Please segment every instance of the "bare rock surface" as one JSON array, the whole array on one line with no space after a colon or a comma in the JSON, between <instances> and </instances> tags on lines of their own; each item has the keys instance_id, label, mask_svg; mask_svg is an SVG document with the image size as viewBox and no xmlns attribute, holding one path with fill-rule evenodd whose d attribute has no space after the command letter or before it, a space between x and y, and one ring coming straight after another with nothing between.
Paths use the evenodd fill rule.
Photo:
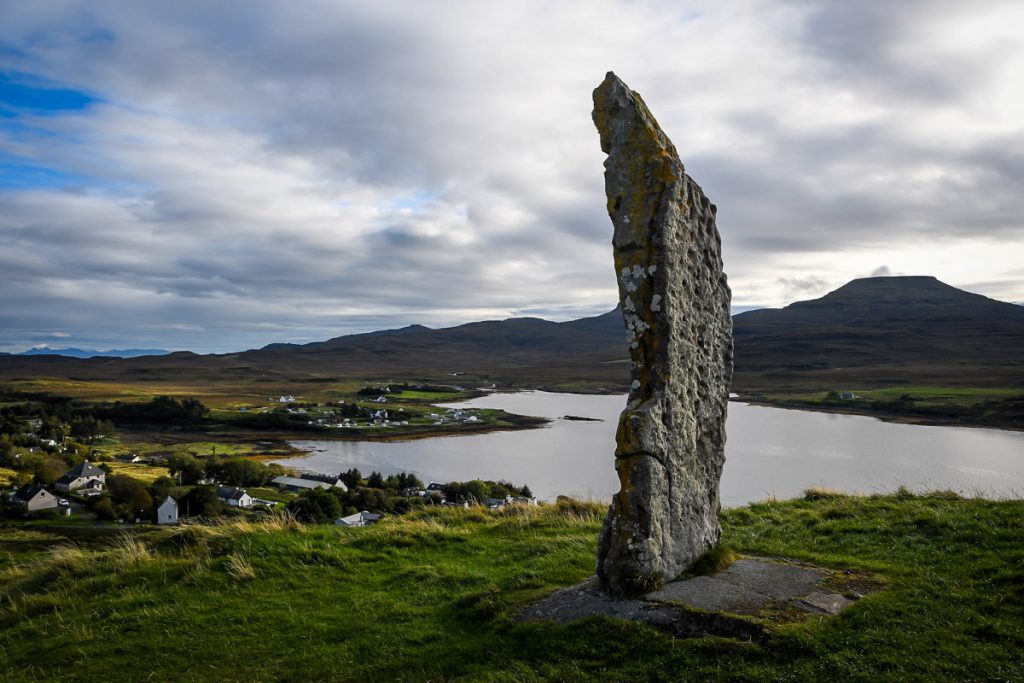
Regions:
<instances>
[{"instance_id":1,"label":"bare rock surface","mask_svg":"<svg viewBox=\"0 0 1024 683\"><path fill-rule=\"evenodd\" d=\"M710 576L701 576L668 584L664 589L650 593L644 597L648 600L674 602L701 609L756 615L771 603L788 601L805 597L813 593L823 593L816 587L826 576L825 570L758 559L740 559L723 571Z\"/></svg>"},{"instance_id":2,"label":"bare rock surface","mask_svg":"<svg viewBox=\"0 0 1024 683\"><path fill-rule=\"evenodd\" d=\"M608 209L614 228L614 260L632 364L632 382L626 408L620 416L615 457L621 487L612 502L599 542L597 574L604 589L614 596L639 595L681 574L719 540L719 482L724 461L726 407L732 370L731 297L722 265L720 239L715 222L716 209L686 172L673 146L640 97L611 72L594 92L593 120L599 132L602 150L607 153L605 180Z\"/></svg>"},{"instance_id":3,"label":"bare rock surface","mask_svg":"<svg viewBox=\"0 0 1024 683\"><path fill-rule=\"evenodd\" d=\"M595 616L624 619L645 623L680 637L715 635L757 641L764 641L769 636L768 622L755 618L768 613L791 614L794 610L808 614L832 615L851 605L852 601L822 586L830 574L825 569L758 558L743 558L717 574L695 577L670 583L664 588L634 599L615 599L604 591L596 577L553 593L529 606L519 617L523 620L546 620L564 624Z\"/></svg>"}]
</instances>

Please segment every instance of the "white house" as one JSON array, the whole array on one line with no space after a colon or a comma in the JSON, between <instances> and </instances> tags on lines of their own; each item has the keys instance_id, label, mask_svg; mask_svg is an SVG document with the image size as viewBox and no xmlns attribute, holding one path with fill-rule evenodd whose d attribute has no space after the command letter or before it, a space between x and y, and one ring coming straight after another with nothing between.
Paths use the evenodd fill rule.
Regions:
<instances>
[{"instance_id":1,"label":"white house","mask_svg":"<svg viewBox=\"0 0 1024 683\"><path fill-rule=\"evenodd\" d=\"M105 472L87 461L83 462L66 473L55 482L54 487L57 491L72 492L77 492L83 495L97 495L102 492L105 482Z\"/></svg>"},{"instance_id":2,"label":"white house","mask_svg":"<svg viewBox=\"0 0 1024 683\"><path fill-rule=\"evenodd\" d=\"M335 524L341 526L358 527L369 526L379 521L384 515L369 512L364 510L349 516L343 517L336 520Z\"/></svg>"},{"instance_id":3,"label":"white house","mask_svg":"<svg viewBox=\"0 0 1024 683\"><path fill-rule=\"evenodd\" d=\"M231 487L218 487L217 491L217 495L220 500L229 506L234 507L246 508L253 505L253 498L243 489Z\"/></svg>"},{"instance_id":4,"label":"white house","mask_svg":"<svg viewBox=\"0 0 1024 683\"><path fill-rule=\"evenodd\" d=\"M40 485L24 485L12 496L12 502L29 512L41 510L58 508L58 499L47 491Z\"/></svg>"},{"instance_id":5,"label":"white house","mask_svg":"<svg viewBox=\"0 0 1024 683\"><path fill-rule=\"evenodd\" d=\"M178 524L178 504L172 497L168 496L157 508L156 517L156 523L159 525L174 524Z\"/></svg>"}]
</instances>

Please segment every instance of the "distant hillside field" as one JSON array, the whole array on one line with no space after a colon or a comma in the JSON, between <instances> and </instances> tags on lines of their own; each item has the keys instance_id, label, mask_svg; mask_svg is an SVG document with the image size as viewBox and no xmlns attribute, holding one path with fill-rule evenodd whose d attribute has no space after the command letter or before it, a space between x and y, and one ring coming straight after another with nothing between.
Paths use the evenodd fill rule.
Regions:
<instances>
[{"instance_id":1,"label":"distant hillside field","mask_svg":"<svg viewBox=\"0 0 1024 683\"><path fill-rule=\"evenodd\" d=\"M949 287L932 277L882 277L855 280L819 299L795 303L782 309L762 309L734 315L735 357L734 390L742 393L877 388L917 385L1024 389L1024 308ZM405 379L584 390L624 391L630 378L625 333L620 313L616 309L600 316L560 323L531 318L479 322L437 330L419 326L341 337L305 345L273 344L261 349L218 355L198 355L186 352L139 358L94 358L85 360L53 356L0 356L0 380L69 376L85 380L124 380L171 383L180 382L257 380L267 382L294 379Z\"/></svg>"}]
</instances>

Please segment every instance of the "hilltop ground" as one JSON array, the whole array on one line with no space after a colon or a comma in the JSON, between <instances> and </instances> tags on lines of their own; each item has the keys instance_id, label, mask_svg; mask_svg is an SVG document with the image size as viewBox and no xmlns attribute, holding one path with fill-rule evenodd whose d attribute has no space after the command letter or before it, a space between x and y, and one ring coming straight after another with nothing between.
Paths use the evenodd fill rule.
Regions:
<instances>
[{"instance_id":1,"label":"hilltop ground","mask_svg":"<svg viewBox=\"0 0 1024 683\"><path fill-rule=\"evenodd\" d=\"M885 585L836 617L776 627L770 642L761 645L720 638L677 640L645 626L599 618L568 626L517 622L516 615L530 601L591 574L602 507L568 501L539 508L512 508L502 511L431 509L362 529L299 525L280 518L266 522L187 527L69 544L67 529L39 527L0 528L0 646L4 680L248 680L725 680L1020 680L1024 675L1024 503L958 499L953 495L850 497L815 491L802 500L758 504L723 512L724 544L741 553L793 558L871 574Z\"/></svg>"}]
</instances>

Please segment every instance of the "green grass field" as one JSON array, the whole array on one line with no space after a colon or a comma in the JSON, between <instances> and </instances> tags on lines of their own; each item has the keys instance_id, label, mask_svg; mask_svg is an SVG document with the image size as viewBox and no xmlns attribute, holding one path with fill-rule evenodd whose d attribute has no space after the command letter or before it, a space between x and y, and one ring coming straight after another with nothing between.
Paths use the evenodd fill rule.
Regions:
<instances>
[{"instance_id":1,"label":"green grass field","mask_svg":"<svg viewBox=\"0 0 1024 683\"><path fill-rule=\"evenodd\" d=\"M158 478L170 476L168 468L160 466L156 466L139 463L124 463L114 461L106 463L107 467L111 470L111 474L122 475L126 475L138 480L148 485Z\"/></svg>"},{"instance_id":2,"label":"green grass field","mask_svg":"<svg viewBox=\"0 0 1024 683\"><path fill-rule=\"evenodd\" d=\"M939 386L908 386L877 388L863 388L845 385L829 391L815 390L742 394L743 398L754 402L817 410L875 415L884 419L906 420L937 424L955 424L998 427L1008 429L1024 429L1024 391L1018 388L957 387ZM851 391L856 397L852 399L840 399L837 394Z\"/></svg>"},{"instance_id":3,"label":"green grass field","mask_svg":"<svg viewBox=\"0 0 1024 683\"><path fill-rule=\"evenodd\" d=\"M724 544L741 553L782 556L876 574L886 586L836 617L779 626L764 646L720 638L677 640L647 626L599 618L568 626L516 622L516 613L532 600L591 575L603 506L573 503L493 512L429 509L364 529L300 526L282 519L158 531L100 546L61 545L52 537L19 538L20 529L0 528L0 646L4 680L131 681L154 680L347 680L622 681L645 680L1021 680L1024 667L1024 503L957 499L951 495L850 497L818 492L801 500L759 504L723 512Z\"/></svg>"}]
</instances>

